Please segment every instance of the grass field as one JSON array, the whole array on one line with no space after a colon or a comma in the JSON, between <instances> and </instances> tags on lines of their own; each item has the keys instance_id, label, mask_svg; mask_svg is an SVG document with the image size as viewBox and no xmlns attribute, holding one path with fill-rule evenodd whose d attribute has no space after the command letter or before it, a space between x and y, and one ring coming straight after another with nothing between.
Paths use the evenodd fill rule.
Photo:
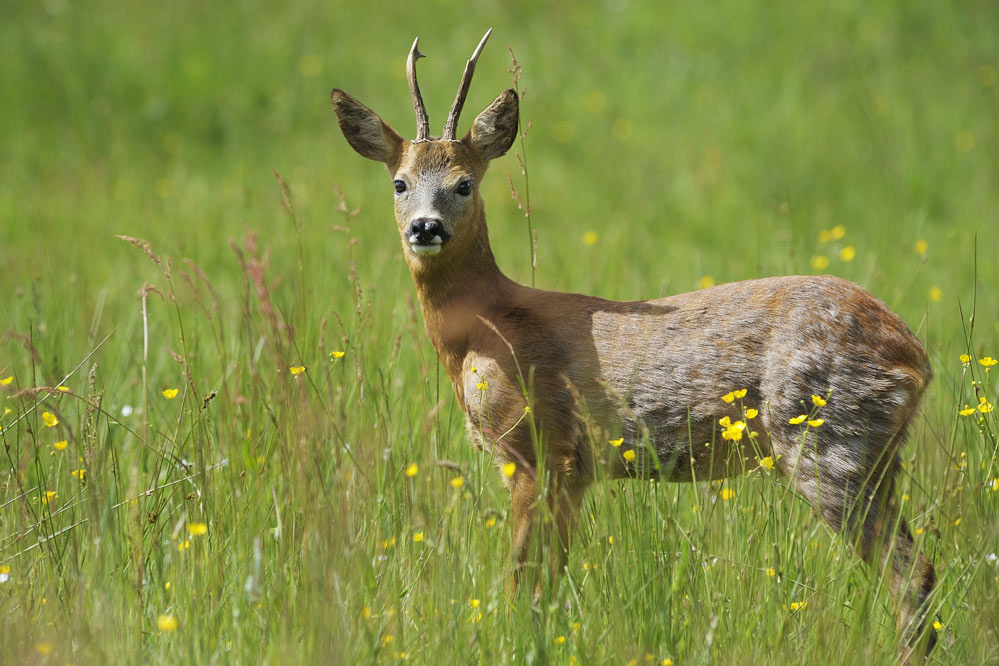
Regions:
<instances>
[{"instance_id":1,"label":"grass field","mask_svg":"<svg viewBox=\"0 0 999 666\"><path fill-rule=\"evenodd\" d=\"M540 287L624 299L652 298L715 283L780 274L832 273L860 283L905 318L929 350L936 375L904 454L903 504L918 541L941 577L932 605L943 627L933 664L999 663L999 410L999 367L982 364L999 353L999 14L991 2L675 3L368 3L29 2L13 0L0 18L0 516L0 664L260 663L893 664L895 613L885 585L772 474L759 473L720 484L602 483L589 494L566 575L540 598L507 596L508 500L491 461L470 447L459 411L423 327L391 214L391 183L382 166L357 158L337 129L328 101L330 87L343 87L409 137L415 132L403 60L414 36L422 38L421 85L437 133L466 59L486 26L495 32L479 64L461 129L510 82L508 43L523 67L526 179L512 153L494 164L484 189L495 255L508 276ZM532 273L527 222L510 195L509 173L538 233L538 265Z\"/></svg>"}]
</instances>

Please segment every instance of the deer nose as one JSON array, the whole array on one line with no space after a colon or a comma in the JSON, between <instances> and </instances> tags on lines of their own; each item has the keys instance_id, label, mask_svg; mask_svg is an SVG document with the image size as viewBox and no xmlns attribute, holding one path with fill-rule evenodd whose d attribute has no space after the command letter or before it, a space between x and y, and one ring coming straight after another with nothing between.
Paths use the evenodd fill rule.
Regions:
<instances>
[{"instance_id":1,"label":"deer nose","mask_svg":"<svg viewBox=\"0 0 999 666\"><path fill-rule=\"evenodd\" d=\"M414 219L411 223L408 236L408 239L411 244L421 245L440 244L448 240L449 236L444 230L442 221L438 218L423 217Z\"/></svg>"}]
</instances>

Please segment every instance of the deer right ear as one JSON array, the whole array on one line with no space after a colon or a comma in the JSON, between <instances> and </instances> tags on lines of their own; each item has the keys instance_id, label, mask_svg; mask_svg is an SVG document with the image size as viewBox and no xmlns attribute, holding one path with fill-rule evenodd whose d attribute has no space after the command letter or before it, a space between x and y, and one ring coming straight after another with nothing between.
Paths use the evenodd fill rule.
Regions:
<instances>
[{"instance_id":1,"label":"deer right ear","mask_svg":"<svg viewBox=\"0 0 999 666\"><path fill-rule=\"evenodd\" d=\"M478 150L484 159L491 160L499 157L506 153L515 141L517 135L519 118L519 100L516 90L508 89L499 95L494 102L476 117L465 140Z\"/></svg>"},{"instance_id":2,"label":"deer right ear","mask_svg":"<svg viewBox=\"0 0 999 666\"><path fill-rule=\"evenodd\" d=\"M340 127L349 144L362 156L390 165L398 162L402 144L404 139L374 112L340 89L332 89L331 101Z\"/></svg>"}]
</instances>

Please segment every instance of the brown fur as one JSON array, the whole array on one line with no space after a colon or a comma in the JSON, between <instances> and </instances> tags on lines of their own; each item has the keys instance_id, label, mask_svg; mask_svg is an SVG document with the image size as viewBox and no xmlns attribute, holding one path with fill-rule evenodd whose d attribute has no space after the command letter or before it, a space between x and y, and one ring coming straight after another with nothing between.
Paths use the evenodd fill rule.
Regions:
<instances>
[{"instance_id":1,"label":"brown fur","mask_svg":"<svg viewBox=\"0 0 999 666\"><path fill-rule=\"evenodd\" d=\"M589 483L601 477L659 476L675 482L722 478L754 468L762 456L773 456L779 469L830 525L857 546L860 555L872 565L891 559L893 595L901 608L899 630L910 644L923 630L926 602L935 582L933 566L918 552L893 497L898 451L932 371L922 345L898 316L858 286L835 277L780 277L734 283L651 301L614 302L583 295L543 291L516 284L501 273L491 252L479 185L490 160L504 153L516 137L517 94L507 90L473 122L473 129L460 141L406 142L369 110L338 89L333 91L334 108L348 142L363 155L386 163L394 179L404 181L408 189L396 197L396 217L428 332L478 444L492 451L498 463L516 462L515 475L506 480L511 493L514 553L518 572L528 558L532 522L538 514L538 449L529 424L535 423L550 480L546 499L555 524L548 536L554 573L566 563L571 523ZM738 409L721 401L722 393L747 388L744 407L759 409L758 437L735 443L720 438L720 417L740 418ZM428 216L441 220L451 239L433 257L420 254L406 238L411 220ZM826 421L802 441L802 429L787 420L810 409L812 394L829 397L820 414ZM469 177L476 184L470 197L455 195L455 184ZM605 443L621 436L625 443L616 450ZM619 454L630 449L637 455L631 464ZM533 401L531 415L524 417L528 394Z\"/></svg>"}]
</instances>

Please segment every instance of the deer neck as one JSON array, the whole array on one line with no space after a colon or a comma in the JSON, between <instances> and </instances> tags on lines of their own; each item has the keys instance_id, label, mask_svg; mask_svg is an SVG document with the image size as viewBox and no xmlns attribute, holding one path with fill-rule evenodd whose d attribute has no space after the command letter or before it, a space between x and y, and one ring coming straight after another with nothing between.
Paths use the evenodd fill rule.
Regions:
<instances>
[{"instance_id":1,"label":"deer neck","mask_svg":"<svg viewBox=\"0 0 999 666\"><path fill-rule=\"evenodd\" d=\"M494 314L511 295L516 284L504 275L498 267L490 247L483 214L478 227L480 231L465 244L430 260L407 256L427 330L439 357L454 384L459 385L463 362L476 331L481 331L482 323L479 317L491 320Z\"/></svg>"}]
</instances>

